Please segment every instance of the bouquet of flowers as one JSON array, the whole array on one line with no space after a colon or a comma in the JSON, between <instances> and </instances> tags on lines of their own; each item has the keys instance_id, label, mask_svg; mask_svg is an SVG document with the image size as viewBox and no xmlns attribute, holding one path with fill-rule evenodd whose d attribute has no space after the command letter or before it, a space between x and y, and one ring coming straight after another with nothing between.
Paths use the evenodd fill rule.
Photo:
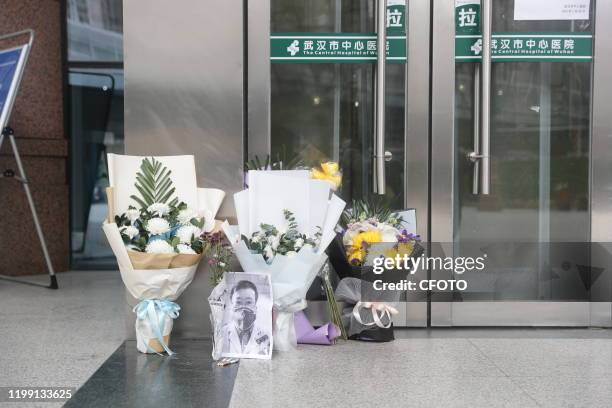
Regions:
<instances>
[{"instance_id":1,"label":"bouquet of flowers","mask_svg":"<svg viewBox=\"0 0 612 408\"><path fill-rule=\"evenodd\" d=\"M423 250L420 244L420 237L415 234L415 214L413 209L399 213L391 211L388 207L378 204L372 204L362 201L355 201L350 209L344 210L339 225L338 234L328 250L330 262L337 273L342 279L336 289L335 295L338 300L345 302L342 317L343 325L347 328L349 339L369 341L393 341L392 315L397 313L396 304L399 300L399 292L374 290L372 282L379 279L388 282L397 282L405 278L409 271L386 270L381 274L375 274L373 270L373 262L375 258L382 257L394 258L398 255L414 257L420 256Z\"/></svg>"},{"instance_id":2,"label":"bouquet of flowers","mask_svg":"<svg viewBox=\"0 0 612 408\"><path fill-rule=\"evenodd\" d=\"M312 239L299 231L298 225L292 212L284 208L283 213L285 218L286 224L278 228L272 225L264 223L260 224L260 230L253 233L250 238L242 235L242 239L251 253L262 255L267 264L271 264L277 254L285 255L290 258L296 255L305 245L314 248L318 246L321 236L321 230L317 231Z\"/></svg>"},{"instance_id":3,"label":"bouquet of flowers","mask_svg":"<svg viewBox=\"0 0 612 408\"><path fill-rule=\"evenodd\" d=\"M296 347L297 343L293 318L294 313L306 307L305 297L309 287L327 260L325 250L335 235L334 229L346 204L331 192L331 185L325 181L311 179L309 171L305 170L289 171L249 171L249 188L233 195L239 225L234 226L224 223L223 228L244 271L268 273L271 277L275 310L274 347L278 350L288 350Z\"/></svg>"},{"instance_id":4,"label":"bouquet of flowers","mask_svg":"<svg viewBox=\"0 0 612 408\"><path fill-rule=\"evenodd\" d=\"M202 233L211 231L215 225L214 219L200 217L195 209L189 208L183 201L177 205L160 202L155 202L145 207L137 208L130 206L127 212L115 216L115 220L124 243L131 251L152 254L184 254L199 255L203 253L204 245Z\"/></svg>"},{"instance_id":5,"label":"bouquet of flowers","mask_svg":"<svg viewBox=\"0 0 612 408\"><path fill-rule=\"evenodd\" d=\"M404 219L403 213L393 212L388 208L380 204L373 204L362 201L354 201L351 207L343 212L338 228L338 233L329 250L330 262L340 277L355 277L360 278L366 266L371 266L371 261L374 257L382 255L392 257L399 253L400 255L407 254L412 256L421 251L419 236L409 229L413 230L415 221ZM391 244L390 248L381 253L374 250L382 246L376 244ZM414 211L409 210L404 213L414 217Z\"/></svg>"},{"instance_id":6,"label":"bouquet of flowers","mask_svg":"<svg viewBox=\"0 0 612 408\"><path fill-rule=\"evenodd\" d=\"M128 292L140 302L133 308L137 316L135 325L138 350L143 353L162 352L172 353L168 345L173 322L181 308L174 302L192 281L199 262L210 247L208 235L215 227L214 217L224 197L224 191L213 189L198 189L195 176L195 164L193 156L146 157L124 156L108 154L110 187L107 191L109 213L103 229L117 260L122 278ZM181 174L180 179L172 175Z\"/></svg>"}]
</instances>

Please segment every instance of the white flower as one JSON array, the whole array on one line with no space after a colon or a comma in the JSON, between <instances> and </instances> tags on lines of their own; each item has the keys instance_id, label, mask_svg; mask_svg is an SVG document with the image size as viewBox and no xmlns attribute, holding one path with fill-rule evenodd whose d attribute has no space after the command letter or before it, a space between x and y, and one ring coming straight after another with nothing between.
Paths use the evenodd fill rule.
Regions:
<instances>
[{"instance_id":1,"label":"white flower","mask_svg":"<svg viewBox=\"0 0 612 408\"><path fill-rule=\"evenodd\" d=\"M161 254L174 253L174 248L167 242L165 240L157 239L158 240L153 240L148 243L145 249L146 253L152 253Z\"/></svg>"},{"instance_id":2,"label":"white flower","mask_svg":"<svg viewBox=\"0 0 612 408\"><path fill-rule=\"evenodd\" d=\"M299 238L295 241L294 248L296 249L300 249L304 244L304 239L300 238Z\"/></svg>"},{"instance_id":3,"label":"white flower","mask_svg":"<svg viewBox=\"0 0 612 408\"><path fill-rule=\"evenodd\" d=\"M191 219L196 218L198 218L198 212L190 208L187 208L182 210L178 212L177 218L178 222L182 225L190 225L191 223Z\"/></svg>"},{"instance_id":4,"label":"white flower","mask_svg":"<svg viewBox=\"0 0 612 408\"><path fill-rule=\"evenodd\" d=\"M267 259L269 260L273 258L274 257L274 253L271 247L269 245L264 248L264 254L266 258Z\"/></svg>"},{"instance_id":5,"label":"white flower","mask_svg":"<svg viewBox=\"0 0 612 408\"><path fill-rule=\"evenodd\" d=\"M139 229L133 226L127 226L125 227L124 227L120 230L122 234L127 235L131 241L136 235L140 234L139 233Z\"/></svg>"},{"instance_id":6,"label":"white flower","mask_svg":"<svg viewBox=\"0 0 612 408\"><path fill-rule=\"evenodd\" d=\"M258 234L254 234L256 235L253 235L252 240L251 238L252 243L259 243L260 239L260 236Z\"/></svg>"},{"instance_id":7,"label":"white flower","mask_svg":"<svg viewBox=\"0 0 612 408\"><path fill-rule=\"evenodd\" d=\"M276 236L272 236L268 237L268 244L271 246L272 250L276 251L280 243L280 235L274 235Z\"/></svg>"},{"instance_id":8,"label":"white flower","mask_svg":"<svg viewBox=\"0 0 612 408\"><path fill-rule=\"evenodd\" d=\"M286 256L289 258L291 258L298 254L297 253L296 251L290 251L286 253Z\"/></svg>"},{"instance_id":9,"label":"white flower","mask_svg":"<svg viewBox=\"0 0 612 408\"><path fill-rule=\"evenodd\" d=\"M156 235L163 234L170 231L170 225L168 221L162 218L151 218L146 225L146 230L152 235Z\"/></svg>"},{"instance_id":10,"label":"white flower","mask_svg":"<svg viewBox=\"0 0 612 408\"><path fill-rule=\"evenodd\" d=\"M180 254L196 254L196 253L191 247L191 246L184 244L178 244L176 248Z\"/></svg>"},{"instance_id":11,"label":"white flower","mask_svg":"<svg viewBox=\"0 0 612 408\"><path fill-rule=\"evenodd\" d=\"M225 267L225 262L219 262L219 267L221 268Z\"/></svg>"},{"instance_id":12,"label":"white flower","mask_svg":"<svg viewBox=\"0 0 612 408\"><path fill-rule=\"evenodd\" d=\"M201 236L201 230L193 225L184 225L177 230L176 235L179 239L181 243L186 244L190 244L193 238Z\"/></svg>"},{"instance_id":13,"label":"white flower","mask_svg":"<svg viewBox=\"0 0 612 408\"><path fill-rule=\"evenodd\" d=\"M127 210L125 214L128 219L129 219L130 223L132 223L139 218L140 214L140 211L134 208L131 208Z\"/></svg>"},{"instance_id":14,"label":"white flower","mask_svg":"<svg viewBox=\"0 0 612 408\"><path fill-rule=\"evenodd\" d=\"M393 243L397 242L397 236L399 235L399 231L394 227L389 224L383 223L379 223L378 227L381 233L382 241L382 242Z\"/></svg>"},{"instance_id":15,"label":"white flower","mask_svg":"<svg viewBox=\"0 0 612 408\"><path fill-rule=\"evenodd\" d=\"M147 209L148 211L154 215L157 215L158 217L162 217L170 212L170 208L167 204L161 203L152 203Z\"/></svg>"}]
</instances>

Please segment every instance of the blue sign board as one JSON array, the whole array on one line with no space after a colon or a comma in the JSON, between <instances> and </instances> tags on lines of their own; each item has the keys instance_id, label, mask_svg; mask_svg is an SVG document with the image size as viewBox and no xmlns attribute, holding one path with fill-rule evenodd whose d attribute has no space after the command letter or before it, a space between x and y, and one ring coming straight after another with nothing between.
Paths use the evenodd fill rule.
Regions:
<instances>
[{"instance_id":1,"label":"blue sign board","mask_svg":"<svg viewBox=\"0 0 612 408\"><path fill-rule=\"evenodd\" d=\"M7 105L8 100L11 87L15 79L17 72L17 68L23 48L18 48L0 52L0 116L4 116L4 111Z\"/></svg>"}]
</instances>

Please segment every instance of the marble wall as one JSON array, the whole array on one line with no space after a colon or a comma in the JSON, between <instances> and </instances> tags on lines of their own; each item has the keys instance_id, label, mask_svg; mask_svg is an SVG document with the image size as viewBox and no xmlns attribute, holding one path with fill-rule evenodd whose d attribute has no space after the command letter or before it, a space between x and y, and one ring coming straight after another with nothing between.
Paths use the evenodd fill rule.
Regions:
<instances>
[{"instance_id":1,"label":"marble wall","mask_svg":"<svg viewBox=\"0 0 612 408\"><path fill-rule=\"evenodd\" d=\"M69 190L67 166L68 154L68 138L64 124L64 99L61 0L2 0L0 11L0 34L8 33L30 28L35 30L36 36L10 122L16 133L18 145L53 261L56 271L66 271L69 267ZM17 276L47 272L22 185L14 179L3 178L0 182L0 274ZM16 169L7 140L0 153L0 173L9 168ZM11 43L1 43L2 48Z\"/></svg>"}]
</instances>

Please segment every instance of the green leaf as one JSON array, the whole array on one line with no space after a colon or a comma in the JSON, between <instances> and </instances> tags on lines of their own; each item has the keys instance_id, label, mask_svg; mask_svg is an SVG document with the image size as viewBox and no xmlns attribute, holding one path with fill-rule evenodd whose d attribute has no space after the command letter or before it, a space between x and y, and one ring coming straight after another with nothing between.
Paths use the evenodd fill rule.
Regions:
<instances>
[{"instance_id":1,"label":"green leaf","mask_svg":"<svg viewBox=\"0 0 612 408\"><path fill-rule=\"evenodd\" d=\"M136 189L141 193L141 197L143 198L146 203L148 203L147 207L155 202L154 196L142 186L136 185Z\"/></svg>"},{"instance_id":2,"label":"green leaf","mask_svg":"<svg viewBox=\"0 0 612 408\"><path fill-rule=\"evenodd\" d=\"M199 220L196 218L192 218L190 221L190 223L200 229L202 229L205 223L205 220L203 219Z\"/></svg>"},{"instance_id":3,"label":"green leaf","mask_svg":"<svg viewBox=\"0 0 612 408\"><path fill-rule=\"evenodd\" d=\"M148 206L147 204L138 197L134 195L130 196L130 198L137 202L141 208L147 208Z\"/></svg>"},{"instance_id":4,"label":"green leaf","mask_svg":"<svg viewBox=\"0 0 612 408\"><path fill-rule=\"evenodd\" d=\"M136 175L135 187L139 193L138 197L134 195L130 197L142 208L146 208L156 202L165 203L171 205L175 205L179 200L173 196L175 191L172 181L170 178L171 171L167 168L159 161L154 158L144 158L141 163L140 170ZM167 200L171 200L170 204Z\"/></svg>"},{"instance_id":5,"label":"green leaf","mask_svg":"<svg viewBox=\"0 0 612 408\"><path fill-rule=\"evenodd\" d=\"M155 189L154 181L147 177L141 174L137 174L136 179L136 181L140 183L141 186L145 187L150 191L156 190Z\"/></svg>"},{"instance_id":6,"label":"green leaf","mask_svg":"<svg viewBox=\"0 0 612 408\"><path fill-rule=\"evenodd\" d=\"M174 193L175 192L175 188L173 187L168 193L159 199L161 201L158 201L164 203L167 202ZM175 206L177 201L176 197L171 203L170 205Z\"/></svg>"}]
</instances>

